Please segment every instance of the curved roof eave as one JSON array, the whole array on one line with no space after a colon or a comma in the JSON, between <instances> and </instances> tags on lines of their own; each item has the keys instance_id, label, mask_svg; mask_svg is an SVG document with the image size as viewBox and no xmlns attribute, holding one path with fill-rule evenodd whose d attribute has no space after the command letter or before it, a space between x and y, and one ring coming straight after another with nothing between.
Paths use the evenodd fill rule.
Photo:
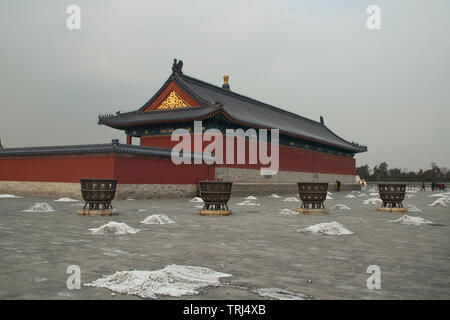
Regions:
<instances>
[{"instance_id":1,"label":"curved roof eave","mask_svg":"<svg viewBox=\"0 0 450 320\"><path fill-rule=\"evenodd\" d=\"M296 114L253 99L177 72L173 72L156 94L140 108L136 111L115 115L99 116L98 123L122 130L128 126L175 122L185 122L205 119L215 114L220 110L230 121L257 127L269 129L279 127L280 133L358 153L367 151L367 147L350 142L340 137L322 123L306 118ZM144 112L142 111L156 99L171 81L175 82L180 88L202 105L198 106L171 110L155 110ZM184 115L180 117L163 117L169 113ZM125 117L134 117L134 120L118 120ZM144 114L149 118L140 120ZM156 114L162 117L151 119ZM206 108L200 113L199 108ZM252 121L256 116L257 120Z\"/></svg>"},{"instance_id":2,"label":"curved roof eave","mask_svg":"<svg viewBox=\"0 0 450 320\"><path fill-rule=\"evenodd\" d=\"M253 104L256 104L261 107L267 108L275 112L304 121L324 129L337 139L343 142L343 144L338 144L308 136L295 133L288 130L284 130L280 128L280 132L283 132L288 135L305 139L347 150L355 152L366 152L368 147L364 146L355 145L340 137L323 124L319 122L301 116L296 114L264 103L228 90L224 90L221 88L197 79L187 76L183 74L177 78L180 80L179 85L190 89L190 91L194 91L183 78L185 78L191 81L197 82L214 90L224 95L232 96L236 96L243 100L247 101ZM224 104L222 109L222 113L226 113L230 118L241 123L247 123L250 125L255 125L269 129L268 127L251 121L238 119L230 114L226 112L226 105ZM214 101L214 103L218 103L218 101ZM204 96L203 99L207 99Z\"/></svg>"}]
</instances>

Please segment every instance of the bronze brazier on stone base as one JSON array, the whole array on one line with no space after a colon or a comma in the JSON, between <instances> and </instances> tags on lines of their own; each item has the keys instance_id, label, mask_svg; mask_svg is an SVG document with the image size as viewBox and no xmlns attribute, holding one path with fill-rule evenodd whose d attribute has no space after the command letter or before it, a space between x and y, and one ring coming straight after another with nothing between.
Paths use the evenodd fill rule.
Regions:
<instances>
[{"instance_id":1,"label":"bronze brazier on stone base","mask_svg":"<svg viewBox=\"0 0 450 320\"><path fill-rule=\"evenodd\" d=\"M402 213L407 212L407 208L404 208L402 202L404 200L406 189L406 184L379 184L378 186L379 190L379 194L381 199L383 203L381 207L377 208L378 211L396 213Z\"/></svg>"},{"instance_id":2,"label":"bronze brazier on stone base","mask_svg":"<svg viewBox=\"0 0 450 320\"><path fill-rule=\"evenodd\" d=\"M200 189L200 196L204 202L203 208L197 212L200 214L203 215L230 215L232 212L227 205L231 195L232 182L227 182L215 180L210 181L199 181Z\"/></svg>"},{"instance_id":3,"label":"bronze brazier on stone base","mask_svg":"<svg viewBox=\"0 0 450 320\"><path fill-rule=\"evenodd\" d=\"M307 183L298 183L299 196L302 202L301 207L296 211L304 214L327 214L328 212L323 203L326 199L328 188L328 183L315 183L309 182Z\"/></svg>"},{"instance_id":4,"label":"bronze brazier on stone base","mask_svg":"<svg viewBox=\"0 0 450 320\"><path fill-rule=\"evenodd\" d=\"M95 216L96 215L111 215L113 207L112 208L111 202L115 195L117 184L117 179L80 179L81 189L82 196L85 202L83 209L78 211L78 214L83 215Z\"/></svg>"}]
</instances>

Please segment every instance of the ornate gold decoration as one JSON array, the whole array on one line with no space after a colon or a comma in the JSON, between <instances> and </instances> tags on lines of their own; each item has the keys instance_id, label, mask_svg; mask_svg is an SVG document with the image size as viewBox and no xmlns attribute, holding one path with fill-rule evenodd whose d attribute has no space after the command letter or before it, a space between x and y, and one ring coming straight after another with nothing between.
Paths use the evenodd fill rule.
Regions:
<instances>
[{"instance_id":1,"label":"ornate gold decoration","mask_svg":"<svg viewBox=\"0 0 450 320\"><path fill-rule=\"evenodd\" d=\"M164 100L156 109L170 109L188 107L191 106L181 98L175 91L171 91L167 97Z\"/></svg>"}]
</instances>

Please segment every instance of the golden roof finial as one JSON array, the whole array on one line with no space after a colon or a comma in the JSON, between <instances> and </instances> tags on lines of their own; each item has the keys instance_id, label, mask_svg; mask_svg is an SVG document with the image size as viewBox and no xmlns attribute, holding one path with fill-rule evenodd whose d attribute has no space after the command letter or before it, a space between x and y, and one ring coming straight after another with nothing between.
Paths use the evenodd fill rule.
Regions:
<instances>
[{"instance_id":1,"label":"golden roof finial","mask_svg":"<svg viewBox=\"0 0 450 320\"><path fill-rule=\"evenodd\" d=\"M224 75L223 78L223 82L224 80L222 87L223 89L230 90L230 87L228 82L229 78L229 75Z\"/></svg>"}]
</instances>

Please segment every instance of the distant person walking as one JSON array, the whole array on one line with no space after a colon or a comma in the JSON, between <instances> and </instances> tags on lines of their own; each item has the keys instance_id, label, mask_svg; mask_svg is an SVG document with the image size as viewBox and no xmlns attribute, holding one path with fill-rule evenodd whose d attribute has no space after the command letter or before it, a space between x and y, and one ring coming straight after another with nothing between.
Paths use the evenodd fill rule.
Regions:
<instances>
[{"instance_id":1,"label":"distant person walking","mask_svg":"<svg viewBox=\"0 0 450 320\"><path fill-rule=\"evenodd\" d=\"M422 184L421 191L425 191L425 183L423 182Z\"/></svg>"},{"instance_id":2,"label":"distant person walking","mask_svg":"<svg viewBox=\"0 0 450 320\"><path fill-rule=\"evenodd\" d=\"M366 183L364 179L363 179L361 184L361 188L363 191L366 190Z\"/></svg>"},{"instance_id":3,"label":"distant person walking","mask_svg":"<svg viewBox=\"0 0 450 320\"><path fill-rule=\"evenodd\" d=\"M1 141L1 138L0 140L0 149L4 149L3 148Z\"/></svg>"},{"instance_id":4,"label":"distant person walking","mask_svg":"<svg viewBox=\"0 0 450 320\"><path fill-rule=\"evenodd\" d=\"M339 192L341 187L341 183L338 179L336 182L336 191Z\"/></svg>"}]
</instances>

